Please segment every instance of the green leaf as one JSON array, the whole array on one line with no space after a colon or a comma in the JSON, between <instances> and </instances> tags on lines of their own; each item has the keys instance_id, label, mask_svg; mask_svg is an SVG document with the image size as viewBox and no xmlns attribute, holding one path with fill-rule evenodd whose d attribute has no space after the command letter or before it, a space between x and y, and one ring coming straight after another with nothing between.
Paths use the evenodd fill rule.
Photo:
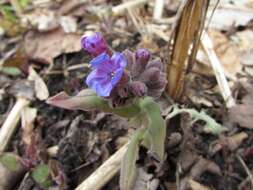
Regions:
<instances>
[{"instance_id":1,"label":"green leaf","mask_svg":"<svg viewBox=\"0 0 253 190\"><path fill-rule=\"evenodd\" d=\"M2 67L1 70L1 72L6 74L9 75L13 76L17 76L21 74L21 71L16 67Z\"/></svg>"},{"instance_id":2,"label":"green leaf","mask_svg":"<svg viewBox=\"0 0 253 190\"><path fill-rule=\"evenodd\" d=\"M16 171L19 167L20 165L20 161L18 156L12 153L5 153L0 156L0 161L3 165L4 166L10 170L12 171Z\"/></svg>"},{"instance_id":3,"label":"green leaf","mask_svg":"<svg viewBox=\"0 0 253 190\"><path fill-rule=\"evenodd\" d=\"M98 97L94 91L90 89L84 89L75 96L70 96L65 93L66 92L61 92L52 97L50 97L47 101L47 103L55 106L67 109L74 110L81 110L88 111L101 109L99 110L106 112L113 113L122 117L129 118L133 117L140 113L140 109L139 106L134 103L131 105L115 108L110 107L109 103L107 101L100 97Z\"/></svg>"},{"instance_id":4,"label":"green leaf","mask_svg":"<svg viewBox=\"0 0 253 190\"><path fill-rule=\"evenodd\" d=\"M120 179L120 189L125 190L132 190L134 184L136 179L137 173L136 162L137 158L138 160L139 146L147 129L146 128L142 128L135 132L132 137L127 149L127 152L126 152L122 161Z\"/></svg>"},{"instance_id":5,"label":"green leaf","mask_svg":"<svg viewBox=\"0 0 253 190\"><path fill-rule=\"evenodd\" d=\"M144 138L144 142L150 146L149 148L150 150L158 160L162 161L164 156L164 146L166 135L166 125L164 120L161 115L160 107L151 97L147 97L145 98L140 100L139 102L140 108L141 106L142 111L146 113L146 115L148 123L148 130Z\"/></svg>"},{"instance_id":6,"label":"green leaf","mask_svg":"<svg viewBox=\"0 0 253 190\"><path fill-rule=\"evenodd\" d=\"M217 135L224 131L227 131L227 129L218 123L211 117L208 115L203 111L199 112L194 109L180 108L176 105L173 106L173 110L167 117L167 118L171 118L179 114L184 113L188 113L192 119L192 124L197 121L200 120L205 121L206 124L203 126L205 131L207 131L215 135Z\"/></svg>"},{"instance_id":7,"label":"green leaf","mask_svg":"<svg viewBox=\"0 0 253 190\"><path fill-rule=\"evenodd\" d=\"M39 184L44 187L50 185L49 177L50 175L49 167L47 165L43 164L39 165L32 171L32 178Z\"/></svg>"},{"instance_id":8,"label":"green leaf","mask_svg":"<svg viewBox=\"0 0 253 190\"><path fill-rule=\"evenodd\" d=\"M4 17L6 19L10 21L15 22L17 21L17 17L14 15L13 8L11 6L5 5L0 5L0 11Z\"/></svg>"},{"instance_id":9,"label":"green leaf","mask_svg":"<svg viewBox=\"0 0 253 190\"><path fill-rule=\"evenodd\" d=\"M30 0L19 0L20 5L24 8L27 7L30 2Z\"/></svg>"}]
</instances>

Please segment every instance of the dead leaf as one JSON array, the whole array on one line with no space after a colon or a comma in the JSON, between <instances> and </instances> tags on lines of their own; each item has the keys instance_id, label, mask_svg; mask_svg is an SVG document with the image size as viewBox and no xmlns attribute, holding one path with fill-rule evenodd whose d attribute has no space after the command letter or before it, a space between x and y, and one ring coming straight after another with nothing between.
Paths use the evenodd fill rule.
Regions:
<instances>
[{"instance_id":1,"label":"dead leaf","mask_svg":"<svg viewBox=\"0 0 253 190\"><path fill-rule=\"evenodd\" d=\"M58 56L64 53L70 53L77 52L81 50L81 45L80 41L81 35L76 34L74 33L70 33L68 34L63 31L64 30L60 28L49 32L43 32L45 33L33 31L28 32L26 36L25 37L25 47L27 55L32 59L34 59L43 63L48 64L53 63L53 59Z\"/></svg>"},{"instance_id":2,"label":"dead leaf","mask_svg":"<svg viewBox=\"0 0 253 190\"><path fill-rule=\"evenodd\" d=\"M243 66L250 67L252 68L253 66L253 49L251 49L251 50L247 52L247 53L243 55L241 62ZM252 41L253 43L253 40Z\"/></svg>"},{"instance_id":3,"label":"dead leaf","mask_svg":"<svg viewBox=\"0 0 253 190\"><path fill-rule=\"evenodd\" d=\"M141 168L138 169L138 170L136 179L135 184L133 188L133 190L155 190L157 189L159 184L159 180L153 178L153 174L149 174Z\"/></svg>"},{"instance_id":4,"label":"dead leaf","mask_svg":"<svg viewBox=\"0 0 253 190\"><path fill-rule=\"evenodd\" d=\"M22 33L23 31L24 33L24 28L23 28L18 24L20 23L13 22L9 20L3 19L1 17L0 22L0 26L3 30L6 35L12 37L16 36Z\"/></svg>"},{"instance_id":5,"label":"dead leaf","mask_svg":"<svg viewBox=\"0 0 253 190\"><path fill-rule=\"evenodd\" d=\"M31 13L22 15L22 21L21 19L22 24L26 26L26 28L30 28L28 27L30 26L35 29L41 31L39 32L44 32L53 30L58 28L61 26L66 33L75 32L76 32L77 28L77 24L75 19L73 18L75 17L67 16L62 16L55 11L46 9L45 8L43 9L34 9L36 10Z\"/></svg>"},{"instance_id":6,"label":"dead leaf","mask_svg":"<svg viewBox=\"0 0 253 190\"><path fill-rule=\"evenodd\" d=\"M59 27L59 23L57 19L57 16L54 11L51 11L47 9L35 9L32 13L26 14L23 15L21 19L22 25L23 25L27 28L31 27L35 28L40 31L47 31L55 29L58 27Z\"/></svg>"},{"instance_id":7,"label":"dead leaf","mask_svg":"<svg viewBox=\"0 0 253 190\"><path fill-rule=\"evenodd\" d=\"M190 186L191 190L209 190L211 189L199 183L198 182L191 179L188 180L188 185Z\"/></svg>"},{"instance_id":8,"label":"dead leaf","mask_svg":"<svg viewBox=\"0 0 253 190\"><path fill-rule=\"evenodd\" d=\"M41 100L46 100L49 96L49 92L47 87L44 81L43 80L32 67L31 65L29 68L29 73L28 80L33 81L34 81L35 94L38 99Z\"/></svg>"},{"instance_id":9,"label":"dead leaf","mask_svg":"<svg viewBox=\"0 0 253 190\"><path fill-rule=\"evenodd\" d=\"M34 90L34 86L33 82L26 80L17 80L19 81L14 81L16 82L12 85L7 90L8 93L13 95L14 96L20 97L24 97L30 100L33 100L34 98L35 93Z\"/></svg>"},{"instance_id":10,"label":"dead leaf","mask_svg":"<svg viewBox=\"0 0 253 190\"><path fill-rule=\"evenodd\" d=\"M209 149L210 154L213 155L215 154L222 149L226 149L227 148L232 152L236 150L242 143L244 140L248 138L248 134L244 132L240 132L240 133L235 134L232 136L226 137L228 136L221 136L216 142L212 143Z\"/></svg>"},{"instance_id":11,"label":"dead leaf","mask_svg":"<svg viewBox=\"0 0 253 190\"><path fill-rule=\"evenodd\" d=\"M76 19L72 18L74 17L66 16L61 16L59 19L60 24L63 29L66 33L72 33L77 31L77 26Z\"/></svg>"},{"instance_id":12,"label":"dead leaf","mask_svg":"<svg viewBox=\"0 0 253 190\"><path fill-rule=\"evenodd\" d=\"M139 48L144 48L148 49L151 53L157 53L159 52L159 48L158 46L151 37L147 36L143 36L141 41L138 45Z\"/></svg>"},{"instance_id":13,"label":"dead leaf","mask_svg":"<svg viewBox=\"0 0 253 190\"><path fill-rule=\"evenodd\" d=\"M252 85L248 84L245 84L245 90L249 91L247 95L243 97L242 102L241 104L238 104L228 110L228 114L230 121L234 122L239 124L240 127L249 128L249 129L253 129L253 92Z\"/></svg>"},{"instance_id":14,"label":"dead leaf","mask_svg":"<svg viewBox=\"0 0 253 190\"><path fill-rule=\"evenodd\" d=\"M252 1L250 0L239 0L241 1L235 0L221 0L223 1L219 1L218 7L215 11L215 13L212 17L210 25L211 28L213 28L221 30L229 30L231 26L244 26L253 18L252 5ZM210 19L212 8L210 8L208 19Z\"/></svg>"},{"instance_id":15,"label":"dead leaf","mask_svg":"<svg viewBox=\"0 0 253 190\"><path fill-rule=\"evenodd\" d=\"M71 12L75 12L77 9L81 7L81 5L85 3L85 1L75 0L70 1L66 0L64 0L62 3L62 5L58 11L59 14L64 15L71 14Z\"/></svg>"},{"instance_id":16,"label":"dead leaf","mask_svg":"<svg viewBox=\"0 0 253 190\"><path fill-rule=\"evenodd\" d=\"M234 37L238 39L235 40L238 40L238 49L243 53L248 52L248 51L253 49L253 31L249 29L246 30L238 32L237 31Z\"/></svg>"},{"instance_id":17,"label":"dead leaf","mask_svg":"<svg viewBox=\"0 0 253 190\"><path fill-rule=\"evenodd\" d=\"M249 105L251 104L246 105L244 104L239 104L229 109L229 117L232 122L234 122L238 123L240 127L244 127L246 128L253 129L253 104Z\"/></svg>"},{"instance_id":18,"label":"dead leaf","mask_svg":"<svg viewBox=\"0 0 253 190\"><path fill-rule=\"evenodd\" d=\"M211 161L201 157L192 168L190 174L191 172L190 176L194 179L198 179L203 173L207 171L213 174L215 174L219 176L223 175L222 174L220 167L214 162Z\"/></svg>"},{"instance_id":19,"label":"dead leaf","mask_svg":"<svg viewBox=\"0 0 253 190\"><path fill-rule=\"evenodd\" d=\"M214 49L224 69L226 76L231 76L231 78L236 78L236 74L242 71L242 67L240 63L240 59L241 55L238 51L238 47L230 41L229 40L226 36L219 32L214 30L213 30L209 32L210 38L212 39L214 47Z\"/></svg>"}]
</instances>

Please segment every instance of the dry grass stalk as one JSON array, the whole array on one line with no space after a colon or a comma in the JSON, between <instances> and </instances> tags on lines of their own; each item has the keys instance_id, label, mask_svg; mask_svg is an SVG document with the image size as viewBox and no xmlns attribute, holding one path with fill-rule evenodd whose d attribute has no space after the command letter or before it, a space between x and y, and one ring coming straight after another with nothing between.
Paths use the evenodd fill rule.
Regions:
<instances>
[{"instance_id":1,"label":"dry grass stalk","mask_svg":"<svg viewBox=\"0 0 253 190\"><path fill-rule=\"evenodd\" d=\"M236 156L239 161L243 167L248 176L251 183L252 189L253 187L253 177L248 167L242 158L238 153Z\"/></svg>"},{"instance_id":2,"label":"dry grass stalk","mask_svg":"<svg viewBox=\"0 0 253 190\"><path fill-rule=\"evenodd\" d=\"M119 5L112 8L112 12L114 16L115 16L119 15L123 13L128 9L129 9L140 6L146 3L148 1L146 0L131 0Z\"/></svg>"},{"instance_id":3,"label":"dry grass stalk","mask_svg":"<svg viewBox=\"0 0 253 190\"><path fill-rule=\"evenodd\" d=\"M164 0L156 0L155 3L155 5L153 15L153 19L155 19L156 20L161 18L162 16L164 5Z\"/></svg>"},{"instance_id":4,"label":"dry grass stalk","mask_svg":"<svg viewBox=\"0 0 253 190\"><path fill-rule=\"evenodd\" d=\"M220 89L221 95L222 93L223 98L226 103L226 107L229 108L233 107L235 104L235 100L233 99L231 91L229 87L227 79L226 79L224 71L218 58L214 50L212 42L210 38L207 33L204 33L202 39L201 38L202 45L206 53L211 65L213 70Z\"/></svg>"},{"instance_id":5,"label":"dry grass stalk","mask_svg":"<svg viewBox=\"0 0 253 190\"><path fill-rule=\"evenodd\" d=\"M1 128L0 131L0 153L4 151L5 151L10 140L16 128L18 122L21 116L21 112L25 106L26 106L29 104L29 100L19 97L21 98L18 98L14 106L8 116Z\"/></svg>"},{"instance_id":6,"label":"dry grass stalk","mask_svg":"<svg viewBox=\"0 0 253 190\"><path fill-rule=\"evenodd\" d=\"M189 73L195 61L198 48L199 47L200 37L202 33L205 21L207 11L209 4L209 0L184 0L178 12L177 18L169 44L170 48L169 53L170 60L169 64L167 68L167 80L168 78L167 93L175 100L179 100L182 94L187 73Z\"/></svg>"},{"instance_id":7,"label":"dry grass stalk","mask_svg":"<svg viewBox=\"0 0 253 190\"><path fill-rule=\"evenodd\" d=\"M121 164L121 160L122 160L125 153L127 149L127 145L129 144L126 144L122 147L116 152L105 162L94 172L84 181L74 190L98 190L102 188L107 182L119 172Z\"/></svg>"}]
</instances>

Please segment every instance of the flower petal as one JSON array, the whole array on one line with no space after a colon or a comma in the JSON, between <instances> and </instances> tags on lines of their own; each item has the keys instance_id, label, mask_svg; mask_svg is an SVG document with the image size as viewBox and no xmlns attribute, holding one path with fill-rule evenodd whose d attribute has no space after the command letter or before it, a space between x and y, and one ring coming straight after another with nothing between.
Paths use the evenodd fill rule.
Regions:
<instances>
[{"instance_id":1,"label":"flower petal","mask_svg":"<svg viewBox=\"0 0 253 190\"><path fill-rule=\"evenodd\" d=\"M93 69L99 68L98 67L102 64L104 64L110 61L110 56L108 54L104 53L101 54L91 60L90 63Z\"/></svg>"},{"instance_id":2,"label":"flower petal","mask_svg":"<svg viewBox=\"0 0 253 190\"><path fill-rule=\"evenodd\" d=\"M100 71L96 69L90 73L86 79L86 83L88 86L90 88L96 91L96 93L100 96L104 97L109 96L111 91L113 87L111 83L110 77L109 77L107 73L103 72Z\"/></svg>"},{"instance_id":3,"label":"flower petal","mask_svg":"<svg viewBox=\"0 0 253 190\"><path fill-rule=\"evenodd\" d=\"M93 86L95 82L106 80L107 74L105 73L100 73L96 70L92 71L87 77L86 80L86 84L90 87L92 87Z\"/></svg>"},{"instance_id":4,"label":"flower petal","mask_svg":"<svg viewBox=\"0 0 253 190\"><path fill-rule=\"evenodd\" d=\"M114 66L119 68L120 67L124 67L122 68L126 67L127 63L127 61L124 55L124 54L116 52L112 55L112 58L111 56L112 63Z\"/></svg>"},{"instance_id":5,"label":"flower petal","mask_svg":"<svg viewBox=\"0 0 253 190\"><path fill-rule=\"evenodd\" d=\"M123 69L119 68L121 69L117 69L114 73L114 76L112 77L111 82L113 87L119 82L121 78L123 73Z\"/></svg>"},{"instance_id":6,"label":"flower petal","mask_svg":"<svg viewBox=\"0 0 253 190\"><path fill-rule=\"evenodd\" d=\"M105 81L98 83L97 83L96 87L96 91L99 96L105 97L109 96L113 88L113 87L110 81L106 81L105 79Z\"/></svg>"},{"instance_id":7,"label":"flower petal","mask_svg":"<svg viewBox=\"0 0 253 190\"><path fill-rule=\"evenodd\" d=\"M96 32L91 35L85 36L82 37L81 42L83 48L87 51L94 56L96 56L104 52L106 52L107 48L107 45L104 39L101 34L101 33Z\"/></svg>"}]
</instances>

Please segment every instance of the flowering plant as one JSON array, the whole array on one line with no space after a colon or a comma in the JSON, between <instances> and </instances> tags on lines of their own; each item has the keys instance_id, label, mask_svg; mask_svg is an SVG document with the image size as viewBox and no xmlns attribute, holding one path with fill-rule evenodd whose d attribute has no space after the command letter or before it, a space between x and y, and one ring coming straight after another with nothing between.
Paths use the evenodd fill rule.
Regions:
<instances>
[{"instance_id":1,"label":"flowering plant","mask_svg":"<svg viewBox=\"0 0 253 190\"><path fill-rule=\"evenodd\" d=\"M91 71L85 80L86 83L89 88L81 91L75 96L68 96L64 91L48 99L47 103L60 107L73 110L78 109L88 111L98 109L105 112L109 112L129 119L139 125L139 129L134 134L128 146L128 149L122 163L120 185L122 190L128 190L132 189L136 175L136 167L135 163L138 157L139 146L142 145L146 147L157 160L162 161L164 158L164 145L166 130L165 122L161 115L159 106L154 100L159 98L164 89L167 82L165 74L162 70L162 64L160 60L152 60L149 50L143 49L139 49L134 52L127 50L121 52L113 52L108 46L100 33L95 33L92 35L82 37L81 41L83 48L94 58L90 61Z\"/></svg>"}]
</instances>

